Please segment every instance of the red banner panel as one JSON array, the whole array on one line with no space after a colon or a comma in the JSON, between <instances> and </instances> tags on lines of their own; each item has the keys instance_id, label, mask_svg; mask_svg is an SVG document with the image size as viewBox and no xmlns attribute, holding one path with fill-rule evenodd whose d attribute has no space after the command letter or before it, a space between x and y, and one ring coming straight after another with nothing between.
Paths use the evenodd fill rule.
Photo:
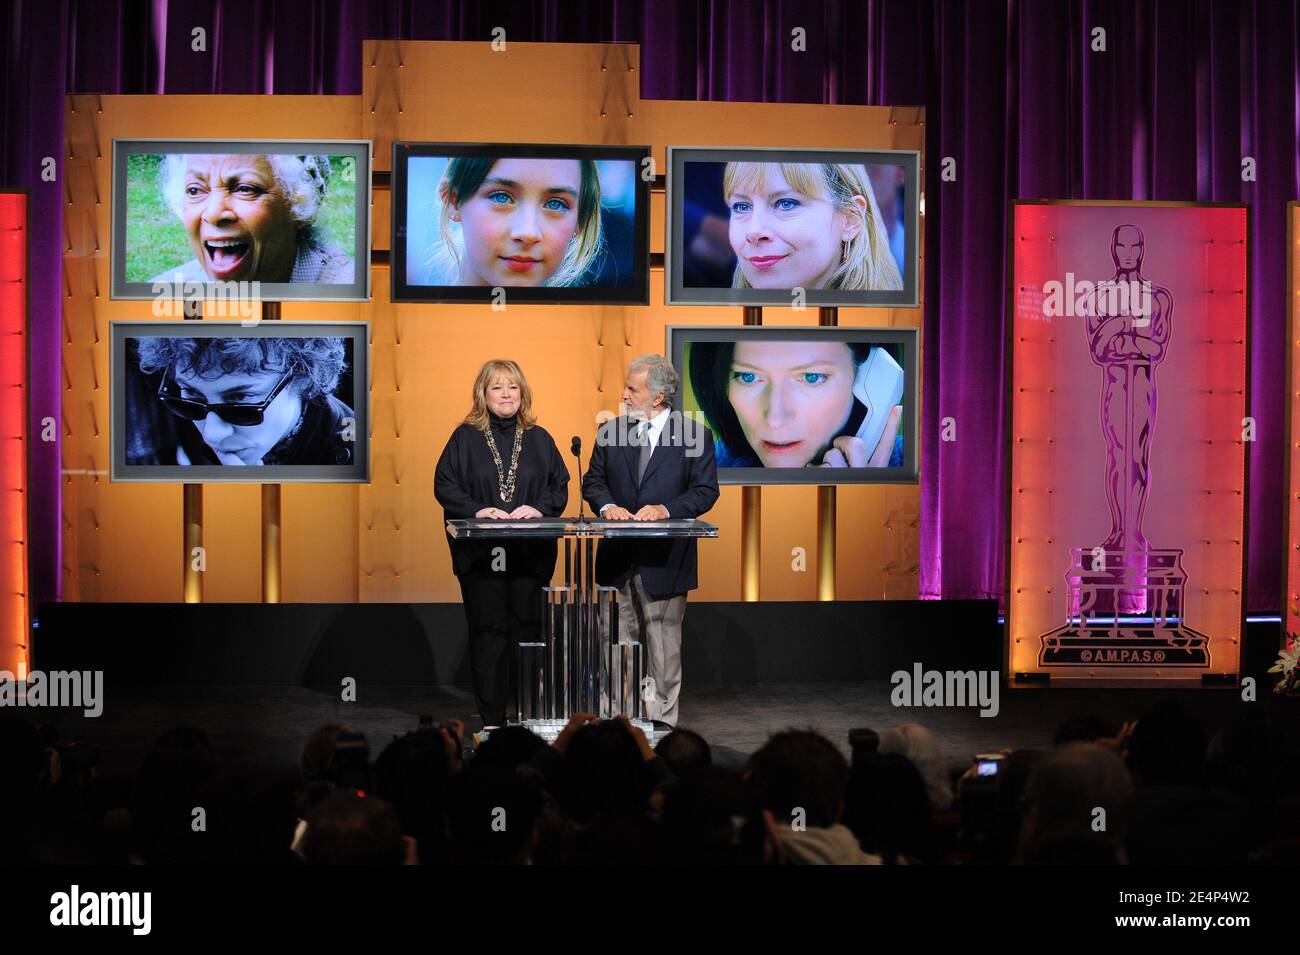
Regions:
<instances>
[{"instance_id":1,"label":"red banner panel","mask_svg":"<svg viewBox=\"0 0 1300 955\"><path fill-rule=\"evenodd\" d=\"M1247 212L1244 206L1132 202L1039 202L1014 204L1012 243L1009 560L1008 667L1013 674L1049 673L1054 681L1179 681L1237 672L1242 631L1246 448L1255 431L1247 412Z\"/></svg>"},{"instance_id":2,"label":"red banner panel","mask_svg":"<svg viewBox=\"0 0 1300 955\"><path fill-rule=\"evenodd\" d=\"M0 669L26 676L28 628L27 541L26 516L27 492L27 368L26 345L27 311L27 195L23 193L0 193L0 448L0 571Z\"/></svg>"}]
</instances>

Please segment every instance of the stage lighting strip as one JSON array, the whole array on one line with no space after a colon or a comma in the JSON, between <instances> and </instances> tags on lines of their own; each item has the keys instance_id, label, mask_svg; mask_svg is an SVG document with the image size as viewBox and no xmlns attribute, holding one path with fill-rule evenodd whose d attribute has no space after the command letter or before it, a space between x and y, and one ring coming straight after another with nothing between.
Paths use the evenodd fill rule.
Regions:
<instances>
[{"instance_id":1,"label":"stage lighting strip","mask_svg":"<svg viewBox=\"0 0 1300 955\"><path fill-rule=\"evenodd\" d=\"M1288 263L1288 337L1292 341L1287 372L1288 391L1286 403L1289 427L1287 504L1286 515L1288 532L1283 566L1284 584L1281 614L1284 620L1283 632L1290 634L1300 632L1300 321L1300 203L1292 202L1288 207L1289 254Z\"/></svg>"},{"instance_id":2,"label":"stage lighting strip","mask_svg":"<svg viewBox=\"0 0 1300 955\"><path fill-rule=\"evenodd\" d=\"M25 679L27 666L28 622L28 588L26 546L27 443L26 438L27 399L26 323L27 301L27 195L23 193L0 193L0 439L4 450L0 454L0 604L0 669L16 673L19 679Z\"/></svg>"}]
</instances>

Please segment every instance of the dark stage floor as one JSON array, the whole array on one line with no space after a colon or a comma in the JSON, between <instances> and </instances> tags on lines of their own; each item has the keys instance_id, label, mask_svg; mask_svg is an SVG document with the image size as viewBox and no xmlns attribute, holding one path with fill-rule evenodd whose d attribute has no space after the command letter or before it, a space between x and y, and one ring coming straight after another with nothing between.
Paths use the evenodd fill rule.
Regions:
<instances>
[{"instance_id":1,"label":"dark stage floor","mask_svg":"<svg viewBox=\"0 0 1300 955\"><path fill-rule=\"evenodd\" d=\"M1137 717L1161 699L1180 697L1201 716L1210 735L1248 706L1268 705L1242 703L1239 690L1001 689L999 715L982 719L976 709L893 707L888 682L864 683L824 683L701 684L684 687L680 725L699 731L713 747L717 764L737 766L774 731L792 726L817 728L847 752L847 731L857 726L883 730L905 722L921 722L936 733L953 768L968 765L973 754L1004 747L1049 747L1055 726L1066 716L1092 713L1116 722ZM166 728L184 723L207 731L226 767L278 771L292 770L300 743L310 731L326 721L346 721L367 733L374 755L394 736L416 727L419 714L430 713L437 722L461 717L472 731L478 724L469 688L367 687L359 693L359 702L343 703L323 691L301 687L183 687L119 690L107 699L101 717L91 719L71 710L29 710L28 719L58 725L64 739L93 743L102 749L101 771L111 777L133 773L151 742Z\"/></svg>"}]
</instances>

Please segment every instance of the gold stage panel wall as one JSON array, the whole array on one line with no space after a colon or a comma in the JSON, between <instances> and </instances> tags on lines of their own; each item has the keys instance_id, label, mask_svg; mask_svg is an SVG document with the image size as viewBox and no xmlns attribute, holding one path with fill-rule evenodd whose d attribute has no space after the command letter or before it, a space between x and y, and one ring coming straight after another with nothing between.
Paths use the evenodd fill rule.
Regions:
<instances>
[{"instance_id":1,"label":"gold stage panel wall","mask_svg":"<svg viewBox=\"0 0 1300 955\"><path fill-rule=\"evenodd\" d=\"M371 139L376 172L388 172L396 140L549 142L650 145L660 174L666 169L666 146L790 146L921 149L924 113L918 108L656 101L639 99L639 48L633 45L511 43L499 53L487 43L366 41L362 96L78 96L68 100L65 292L63 483L65 600L168 601L181 599L182 500L179 485L109 483L108 320L153 319L149 303L108 301L112 139L181 137ZM740 307L665 307L663 270L653 269L649 307L519 306L391 304L388 265L373 265L371 303L284 304L282 320L368 320L371 324L371 484L282 486L283 602L436 602L460 600L431 483L437 456L468 407L472 378L483 361L497 356L518 359L529 379L540 420L571 464L570 509L577 513L579 476L568 451L570 435L583 436L585 463L600 412L617 411L626 364L639 353L664 351L668 324L741 324ZM840 599L915 598L917 591L919 487L915 485L841 487L838 492L837 594ZM205 601L255 602L261 598L259 486L204 486ZM774 487L762 491L762 599L816 600L816 488ZM720 539L700 542L700 600L740 600L740 488L727 486L708 519L720 525ZM919 309L841 309L840 325L917 327L923 312ZM390 241L390 192L374 189L372 248L386 252ZM765 309L767 325L816 325L817 310ZM651 252L663 252L665 195L652 194ZM795 570L794 548L805 549L807 570Z\"/></svg>"}]
</instances>

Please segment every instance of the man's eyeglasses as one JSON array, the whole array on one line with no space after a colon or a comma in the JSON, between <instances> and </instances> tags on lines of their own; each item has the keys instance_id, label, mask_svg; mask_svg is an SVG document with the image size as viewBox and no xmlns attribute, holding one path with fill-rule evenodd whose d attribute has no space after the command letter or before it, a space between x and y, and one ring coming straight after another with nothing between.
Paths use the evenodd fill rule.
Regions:
<instances>
[{"instance_id":1,"label":"man's eyeglasses","mask_svg":"<svg viewBox=\"0 0 1300 955\"><path fill-rule=\"evenodd\" d=\"M193 421L203 420L210 413L214 413L227 423L236 426L256 426L262 424L265 411L292 379L292 370L285 373L267 397L259 403L211 404L181 397L173 393L167 393L168 375L164 374L157 396L171 412L179 417Z\"/></svg>"}]
</instances>

